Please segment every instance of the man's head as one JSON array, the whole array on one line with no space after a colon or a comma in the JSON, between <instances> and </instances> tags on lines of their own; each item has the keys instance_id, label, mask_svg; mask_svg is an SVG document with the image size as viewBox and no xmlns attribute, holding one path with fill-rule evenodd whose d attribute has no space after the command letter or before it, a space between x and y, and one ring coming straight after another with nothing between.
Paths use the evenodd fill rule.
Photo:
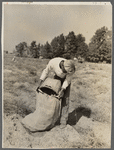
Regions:
<instances>
[{"instance_id":1,"label":"man's head","mask_svg":"<svg viewBox=\"0 0 114 150\"><path fill-rule=\"evenodd\" d=\"M71 60L65 60L64 63L64 69L65 69L67 73L75 72L75 66L73 61Z\"/></svg>"}]
</instances>

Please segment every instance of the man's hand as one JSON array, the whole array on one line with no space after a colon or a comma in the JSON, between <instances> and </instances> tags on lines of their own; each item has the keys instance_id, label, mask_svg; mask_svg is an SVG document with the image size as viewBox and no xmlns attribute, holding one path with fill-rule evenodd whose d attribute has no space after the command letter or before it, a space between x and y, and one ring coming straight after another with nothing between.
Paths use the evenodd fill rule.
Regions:
<instances>
[{"instance_id":1,"label":"man's hand","mask_svg":"<svg viewBox=\"0 0 114 150\"><path fill-rule=\"evenodd\" d=\"M64 95L64 90L66 90L62 88L59 93L58 96L58 98L62 98Z\"/></svg>"}]
</instances>

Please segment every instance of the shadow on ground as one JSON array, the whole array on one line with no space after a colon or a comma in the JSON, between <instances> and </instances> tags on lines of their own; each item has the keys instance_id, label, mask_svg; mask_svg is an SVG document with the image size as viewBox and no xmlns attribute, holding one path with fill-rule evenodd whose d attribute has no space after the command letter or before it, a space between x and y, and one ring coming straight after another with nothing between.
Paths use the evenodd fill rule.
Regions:
<instances>
[{"instance_id":1,"label":"shadow on ground","mask_svg":"<svg viewBox=\"0 0 114 150\"><path fill-rule=\"evenodd\" d=\"M72 125L76 125L76 124L82 116L84 116L90 118L91 113L91 109L83 107L79 107L77 108L70 113L69 112L68 121L67 123L72 126ZM57 125L61 124L60 123L60 119L59 119L56 124Z\"/></svg>"},{"instance_id":2,"label":"shadow on ground","mask_svg":"<svg viewBox=\"0 0 114 150\"><path fill-rule=\"evenodd\" d=\"M92 111L88 108L82 107L78 107L78 108L73 111L74 112L69 113L68 120L68 124L71 125L76 125L76 124L82 116L86 116L86 117L90 118L91 112Z\"/></svg>"}]
</instances>

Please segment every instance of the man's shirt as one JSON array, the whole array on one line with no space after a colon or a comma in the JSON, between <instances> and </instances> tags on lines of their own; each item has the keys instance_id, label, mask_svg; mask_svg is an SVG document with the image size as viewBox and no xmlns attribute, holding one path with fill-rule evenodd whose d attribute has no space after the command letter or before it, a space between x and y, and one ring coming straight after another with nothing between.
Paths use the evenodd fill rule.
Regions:
<instances>
[{"instance_id":1,"label":"man's shirt","mask_svg":"<svg viewBox=\"0 0 114 150\"><path fill-rule=\"evenodd\" d=\"M46 80L44 79L48 76L49 72L54 72L54 74L61 78L65 78L65 81L63 83L62 88L66 89L67 87L71 82L72 76L74 73L75 72L67 73L63 73L63 72L59 65L60 65L60 63L63 59L65 62L66 59L58 57L56 58L54 58L50 60L46 68L44 69L40 78L42 80Z\"/></svg>"}]
</instances>

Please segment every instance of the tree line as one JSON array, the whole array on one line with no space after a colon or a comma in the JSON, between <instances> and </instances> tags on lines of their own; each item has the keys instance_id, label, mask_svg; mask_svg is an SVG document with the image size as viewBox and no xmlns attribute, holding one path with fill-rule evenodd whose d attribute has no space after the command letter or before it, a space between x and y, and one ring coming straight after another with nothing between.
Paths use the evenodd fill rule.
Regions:
<instances>
[{"instance_id":1,"label":"tree line","mask_svg":"<svg viewBox=\"0 0 114 150\"><path fill-rule=\"evenodd\" d=\"M111 59L112 43L112 31L108 30L108 28L104 26L96 31L91 40L89 44L86 44L85 39L85 38L82 34L74 35L76 34L72 31L66 36L65 36L62 34L56 37L55 36L49 44L48 40L45 44L39 44L41 43L36 44L36 41L32 41L30 45L29 47L26 42L22 42L15 46L15 50L14 52L16 56L23 57L43 58L50 59L56 57L63 57L69 59L78 58L82 58L87 61L92 62L102 62L104 61L108 63L111 63Z\"/></svg>"}]
</instances>

